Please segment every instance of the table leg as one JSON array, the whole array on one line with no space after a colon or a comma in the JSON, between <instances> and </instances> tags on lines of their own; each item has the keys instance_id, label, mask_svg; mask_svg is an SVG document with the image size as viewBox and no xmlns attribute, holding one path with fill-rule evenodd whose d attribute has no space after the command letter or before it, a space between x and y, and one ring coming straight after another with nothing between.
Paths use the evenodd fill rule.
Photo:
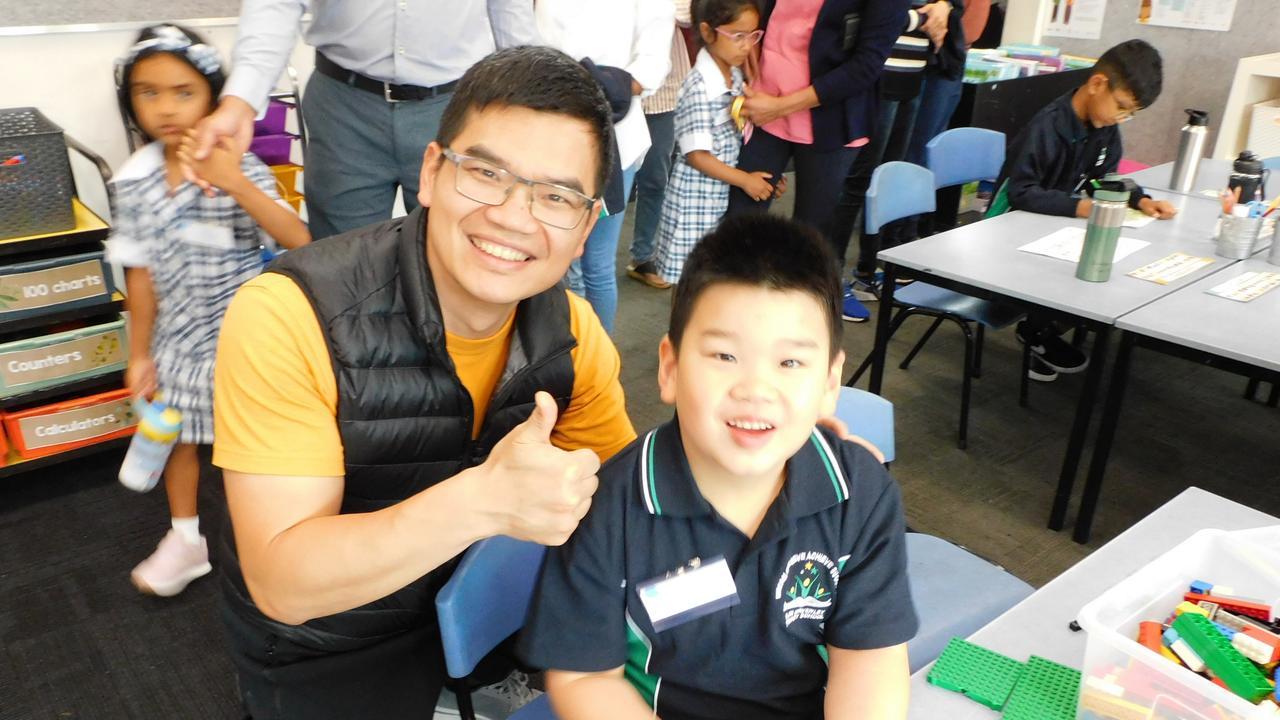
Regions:
<instances>
[{"instance_id":1,"label":"table leg","mask_svg":"<svg viewBox=\"0 0 1280 720\"><path fill-rule=\"evenodd\" d=\"M1105 365L1112 327L1107 325L1098 328L1092 355L1078 403L1053 503L1048 528L1061 531L1065 525L1066 516L1073 488L1076 473L1083 450L1101 376Z\"/></svg>"},{"instance_id":2,"label":"table leg","mask_svg":"<svg viewBox=\"0 0 1280 720\"><path fill-rule=\"evenodd\" d=\"M1105 471L1117 427L1123 396L1126 390L1128 370L1137 335L1122 331L1116 360L1114 365L1090 465L1077 515L1073 538L1078 543L1084 544L1088 542Z\"/></svg>"},{"instance_id":3,"label":"table leg","mask_svg":"<svg viewBox=\"0 0 1280 720\"><path fill-rule=\"evenodd\" d=\"M884 270L880 296L874 348L872 354L872 362L869 389L873 394L881 394L882 382L893 311L893 300L896 283L896 264L886 262Z\"/></svg>"}]
</instances>

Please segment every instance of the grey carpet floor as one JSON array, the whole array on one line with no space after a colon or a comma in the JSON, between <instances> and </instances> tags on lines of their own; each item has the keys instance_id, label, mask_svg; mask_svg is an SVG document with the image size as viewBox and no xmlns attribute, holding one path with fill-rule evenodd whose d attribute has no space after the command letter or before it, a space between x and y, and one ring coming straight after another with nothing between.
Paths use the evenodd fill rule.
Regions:
<instances>
[{"instance_id":1,"label":"grey carpet floor","mask_svg":"<svg viewBox=\"0 0 1280 720\"><path fill-rule=\"evenodd\" d=\"M1082 376L1064 377L1049 385L1033 385L1028 409L1016 405L1019 347L1009 331L989 335L982 378L974 384L969 450L956 449L961 341L956 329L943 327L907 372L895 366L927 324L922 318L908 323L892 343L884 393L897 407L898 458L891 470L902 487L910 525L961 544L1039 586L1188 486L1194 485L1280 516L1280 411L1242 400L1243 379L1187 362L1139 350L1091 544L1083 547L1045 525ZM238 718L232 669L223 649L212 578L198 580L181 597L165 600L138 596L127 579L129 569L149 552L165 530L167 513L163 494L134 495L113 482L119 455L104 455L0 481L0 720L39 718ZM630 415L640 430L671 417L656 393L656 347L667 323L669 292L652 290L622 276L616 338ZM208 469L201 490L203 524L212 544L221 528L222 489L216 470ZM873 326L846 324L845 348L850 372L872 346ZM630 233L629 221L619 253L621 270Z\"/></svg>"}]
</instances>

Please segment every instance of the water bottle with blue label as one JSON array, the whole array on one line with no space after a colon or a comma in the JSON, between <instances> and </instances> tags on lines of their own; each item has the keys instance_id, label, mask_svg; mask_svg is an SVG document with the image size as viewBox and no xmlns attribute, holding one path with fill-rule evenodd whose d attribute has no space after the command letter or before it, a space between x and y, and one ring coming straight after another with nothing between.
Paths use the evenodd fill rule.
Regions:
<instances>
[{"instance_id":1,"label":"water bottle with blue label","mask_svg":"<svg viewBox=\"0 0 1280 720\"><path fill-rule=\"evenodd\" d=\"M168 406L158 399L151 402L139 398L134 401L139 415L139 422L119 472L119 480L125 487L138 492L146 492L155 487L161 476L181 430L182 416L178 410Z\"/></svg>"}]
</instances>

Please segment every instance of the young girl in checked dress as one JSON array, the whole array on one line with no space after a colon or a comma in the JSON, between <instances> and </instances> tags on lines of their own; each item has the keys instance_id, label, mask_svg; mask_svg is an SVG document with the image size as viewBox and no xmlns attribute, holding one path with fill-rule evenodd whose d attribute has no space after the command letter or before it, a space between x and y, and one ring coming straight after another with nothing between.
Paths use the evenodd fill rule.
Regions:
<instances>
[{"instance_id":1,"label":"young girl in checked dress","mask_svg":"<svg viewBox=\"0 0 1280 720\"><path fill-rule=\"evenodd\" d=\"M263 231L285 248L295 248L311 240L306 226L276 193L274 176L261 161L225 140L202 162L191 161L188 154L188 131L213 109L226 77L216 52L189 29L167 24L146 28L116 67L116 87L126 126L149 142L130 157L112 182L114 220L107 260L125 267L130 355L125 379L133 395L150 398L159 390L165 403L178 409L183 415L181 434L163 473L173 525L153 554L134 569L131 578L140 591L163 596L176 595L191 581L210 571L206 541L199 531L196 496L199 473L197 445L213 443L212 388L216 341L225 308L240 285L261 271ZM210 186L207 192L184 179L184 165Z\"/></svg>"},{"instance_id":2,"label":"young girl in checked dress","mask_svg":"<svg viewBox=\"0 0 1280 720\"><path fill-rule=\"evenodd\" d=\"M665 281L675 283L679 278L686 258L699 239L718 224L727 207L730 187L735 185L754 198L764 200L776 193L768 172L748 173L735 168L743 140L730 111L734 98L743 94L743 76L740 68L762 36L758 6L753 0L694 0L693 18L702 48L679 93L674 119L678 156L664 199L658 232L657 272Z\"/></svg>"}]
</instances>

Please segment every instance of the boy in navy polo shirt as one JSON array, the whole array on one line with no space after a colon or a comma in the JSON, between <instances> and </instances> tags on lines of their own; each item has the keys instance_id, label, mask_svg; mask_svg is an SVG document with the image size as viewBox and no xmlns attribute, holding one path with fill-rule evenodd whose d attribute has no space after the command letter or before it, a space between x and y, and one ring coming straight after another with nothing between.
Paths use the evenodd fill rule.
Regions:
<instances>
[{"instance_id":1,"label":"boy in navy polo shirt","mask_svg":"<svg viewBox=\"0 0 1280 720\"><path fill-rule=\"evenodd\" d=\"M731 217L694 247L675 292L669 331L659 346L659 387L663 401L676 406L677 418L647 433L604 466L591 510L567 544L549 551L519 650L531 665L548 669L546 688L561 720L581 718L774 718L905 718L908 692L907 642L918 628L906 577L904 522L897 485L866 449L814 424L834 411L844 357L840 347L840 282L829 247L814 231L774 215Z\"/></svg>"}]
</instances>

